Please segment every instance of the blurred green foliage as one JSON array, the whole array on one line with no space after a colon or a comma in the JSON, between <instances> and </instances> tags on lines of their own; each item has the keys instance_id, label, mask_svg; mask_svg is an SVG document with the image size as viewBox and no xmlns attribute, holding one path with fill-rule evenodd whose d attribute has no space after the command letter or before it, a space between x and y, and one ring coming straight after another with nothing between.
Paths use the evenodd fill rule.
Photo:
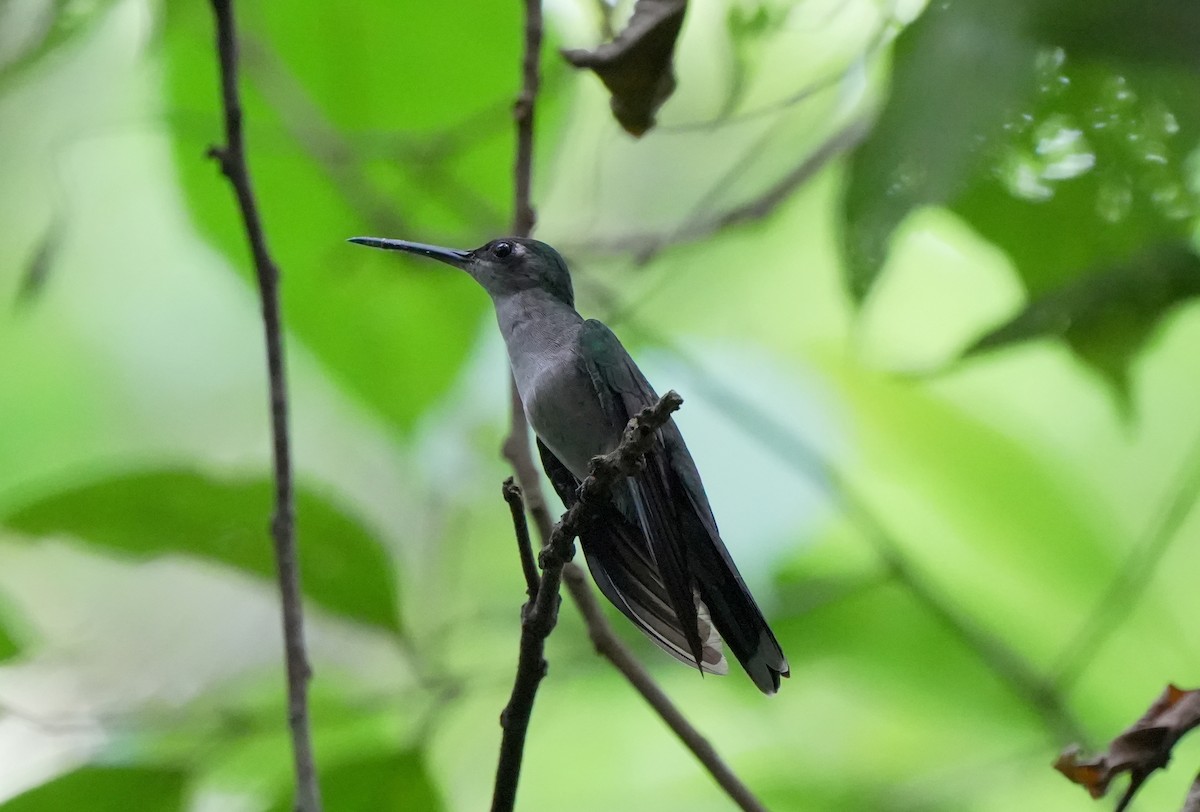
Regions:
<instances>
[{"instance_id":1,"label":"blurred green foliage","mask_svg":"<svg viewBox=\"0 0 1200 812\"><path fill-rule=\"evenodd\" d=\"M86 767L53 780L0 806L7 812L49 812L56 810L85 808L102 812L135 809L152 812L182 809L186 793L186 776L183 772L140 768L124 768Z\"/></svg>"},{"instance_id":2,"label":"blurred green foliage","mask_svg":"<svg viewBox=\"0 0 1200 812\"><path fill-rule=\"evenodd\" d=\"M730 545L778 630L794 675L770 701L741 678L702 679L626 637L671 695L772 810L1095 809L1093 802L1046 766L1073 739L1096 745L1129 724L1166 683L1195 675L1200 524L1195 520L1200 272L1195 252L1200 14L1189 1L883 4L868 0L730 0L689 7L674 59L678 88L639 141L620 131L599 78L567 69L556 48L595 48L605 25L593 2L551 2L535 155L539 234L568 253L583 311L610 321L660 388L678 388L688 400L679 416ZM205 151L221 137L210 11L205 2L47 2L0 6L0 309L0 549L0 750L13 756L0 775L4 809L288 809L290 771L269 534L270 476L261 330L247 249L229 189ZM362 233L473 247L505 230L510 215L512 118L522 32L519 4L303 3L239 5L249 160L269 239L283 273L299 488L298 527L310 624L317 759L329 810L480 809L490 794L502 708L512 677L523 586L499 486L508 379L485 296L463 277L343 243ZM550 673L534 714L519 802L524 809L727 809L719 790L590 646L578 617L566 610L549 646ZM1173 770L1143 791L1145 808L1178 807L1200 750L1186 739Z\"/></svg>"},{"instance_id":3,"label":"blurred green foliage","mask_svg":"<svg viewBox=\"0 0 1200 812\"><path fill-rule=\"evenodd\" d=\"M435 812L443 808L437 790L432 785L423 764L423 755L418 751L408 751L391 755L377 756L350 762L321 772L322 802L330 809L417 809ZM286 812L292 807L289 801L280 799L269 812Z\"/></svg>"},{"instance_id":4,"label":"blurred green foliage","mask_svg":"<svg viewBox=\"0 0 1200 812\"><path fill-rule=\"evenodd\" d=\"M259 544L273 507L271 481L218 482L187 471L158 471L122 476L59 493L25 506L3 519L4 526L32 537L71 536L102 548L146 558L172 553L196 555L268 579L275 571L273 548ZM399 612L389 558L376 540L349 517L312 492L301 488L294 499L305 593L316 605L354 620L399 631Z\"/></svg>"},{"instance_id":5,"label":"blurred green foliage","mask_svg":"<svg viewBox=\"0 0 1200 812\"><path fill-rule=\"evenodd\" d=\"M99 0L87 3L73 3L68 0L55 0L21 14L9 11L6 20L12 32L6 37L5 46L0 52L0 92L21 78L26 71L35 68L58 50L70 45L76 38L88 34L113 4L111 0Z\"/></svg>"},{"instance_id":6,"label":"blurred green foliage","mask_svg":"<svg viewBox=\"0 0 1200 812\"><path fill-rule=\"evenodd\" d=\"M343 240L364 230L389 234L407 230L448 240L475 239L476 229L498 230L508 196L511 143L507 111L510 82L493 64L517 64L516 31L486 48L449 47L432 31L502 31L509 17L499 5L485 5L486 13L448 5L425 11L419 26L385 2L347 16L318 5L247 7L245 43L246 107L255 183L276 193L259 196L267 229L296 236L276 242L276 260L290 272L282 296L290 327L346 387L398 427L406 430L445 391L465 358L472 334L463 326L476 320L485 302L446 295L447 276L415 268L401 287L376 257L345 255ZM252 279L243 232L230 193L205 153L221 134L219 98L213 92L214 56L199 32L211 23L206 3L166 3L161 46L166 78L166 103L177 125L170 130L181 183L199 227ZM455 140L430 128L479 118L484 117ZM446 77L457 77L462 96L444 93ZM399 92L404 103L386 106L372 101ZM470 198L455 197L458 188L469 189ZM439 320L419 318L436 309ZM340 57L312 59L315 52Z\"/></svg>"},{"instance_id":7,"label":"blurred green foliage","mask_svg":"<svg viewBox=\"0 0 1200 812\"><path fill-rule=\"evenodd\" d=\"M1155 5L1129 17L1120 53L1095 47L1113 32L1110 17L1063 2L998 4L963 0L936 5L897 40L892 92L869 139L855 152L845 198L848 281L854 296L863 298L882 269L893 230L918 206L946 205L1012 259L1032 300L1025 313L979 340L969 352L1048 333L1066 336L1071 347L1127 394L1127 368L1142 340L1179 299L1194 296L1195 265L1176 271L1180 249L1192 237L1199 204L1191 157L1200 129L1200 76L1185 55L1163 47L1159 34L1190 19L1179 4ZM1149 279L1160 295L1144 296L1137 307L1122 306L1122 290L1094 277L1123 262L1135 267L1130 280ZM1154 282L1180 276L1180 284ZM1099 3L1109 11L1126 4Z\"/></svg>"}]
</instances>

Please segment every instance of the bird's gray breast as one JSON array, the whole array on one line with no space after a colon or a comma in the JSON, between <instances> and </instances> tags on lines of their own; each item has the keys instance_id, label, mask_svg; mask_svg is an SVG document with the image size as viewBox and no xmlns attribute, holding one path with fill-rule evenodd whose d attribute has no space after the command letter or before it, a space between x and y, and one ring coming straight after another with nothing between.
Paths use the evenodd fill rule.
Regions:
<instances>
[{"instance_id":1,"label":"bird's gray breast","mask_svg":"<svg viewBox=\"0 0 1200 812\"><path fill-rule=\"evenodd\" d=\"M602 410L591 378L574 348L564 347L555 352L545 353L525 359L524 370L514 367L524 407L531 426L540 439L571 472L581 479L587 474L590 457L610 451L619 439L620 427L613 428Z\"/></svg>"},{"instance_id":2,"label":"bird's gray breast","mask_svg":"<svg viewBox=\"0 0 1200 812\"><path fill-rule=\"evenodd\" d=\"M513 374L527 418L538 437L571 472L581 479L585 476L591 457L612 450L619 439L622 426L612 427L603 411L591 377L583 360L579 341L583 320L573 308L536 289L495 299L498 322L507 347Z\"/></svg>"}]
</instances>

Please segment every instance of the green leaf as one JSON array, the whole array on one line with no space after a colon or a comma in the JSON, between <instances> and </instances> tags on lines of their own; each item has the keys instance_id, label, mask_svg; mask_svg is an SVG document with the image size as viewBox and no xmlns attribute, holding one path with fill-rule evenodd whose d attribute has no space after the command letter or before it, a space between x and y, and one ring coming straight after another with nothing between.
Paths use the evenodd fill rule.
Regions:
<instances>
[{"instance_id":1,"label":"green leaf","mask_svg":"<svg viewBox=\"0 0 1200 812\"><path fill-rule=\"evenodd\" d=\"M732 52L728 92L717 120L728 118L742 101L753 76L758 72L768 38L776 33L787 24L789 8L782 6L772 6L765 3L751 7L735 4L730 6L727 17L727 26Z\"/></svg>"},{"instance_id":2,"label":"green leaf","mask_svg":"<svg viewBox=\"0 0 1200 812\"><path fill-rule=\"evenodd\" d=\"M962 354L966 357L1021 341L1052 336L1062 337L1081 358L1108 376L1119 392L1127 393L1126 369L1166 312L1186 299L1200 295L1200 260L1187 244L1156 246L1132 258L1073 281L1034 300L1010 320L986 333Z\"/></svg>"},{"instance_id":3,"label":"green leaf","mask_svg":"<svg viewBox=\"0 0 1200 812\"><path fill-rule=\"evenodd\" d=\"M975 0L934 7L902 34L898 43L892 92L875 129L854 156L844 202L846 225L844 237L850 289L860 298L868 292L881 268L893 230L915 207L948 204L986 237L1008 252L1032 290L1058 284L1104 258L1122 258L1153 240L1184 235L1197 207L1186 182L1185 160L1200 134L1200 114L1194 101L1200 82L1189 72L1076 57L1053 40L1033 40L1020 4L981 4ZM1141 27L1150 29L1164 22L1148 11ZM1045 36L1060 33L1052 26L1043 26Z\"/></svg>"},{"instance_id":4,"label":"green leaf","mask_svg":"<svg viewBox=\"0 0 1200 812\"><path fill-rule=\"evenodd\" d=\"M163 470L119 476L57 494L23 508L7 518L4 525L30 536L69 535L103 548L148 557L172 553L187 554L219 562L264 578L274 578L275 565L268 525L273 505L271 481L261 479L220 481L187 471ZM392 563L379 543L357 522L318 493L301 487L296 493L296 530L305 595L319 606L348 618L398 631L399 614Z\"/></svg>"},{"instance_id":5,"label":"green leaf","mask_svg":"<svg viewBox=\"0 0 1200 812\"><path fill-rule=\"evenodd\" d=\"M1178 71L1117 70L1098 64L1075 66L1065 63L1060 51L1043 72L1043 90L1024 125L1015 121L994 171L977 177L971 189L953 204L953 209L1012 258L1032 300L1021 312L980 339L963 356L1035 335L1060 334L1082 360L1100 372L1127 402L1127 368L1157 323L1174 305L1198 294L1196 260L1187 245L1199 208L1188 157L1200 137L1200 108L1192 101L1200 91L1196 75Z\"/></svg>"},{"instance_id":6,"label":"green leaf","mask_svg":"<svg viewBox=\"0 0 1200 812\"><path fill-rule=\"evenodd\" d=\"M894 228L916 207L945 204L1011 258L1033 301L1026 311L981 339L967 354L1038 333L1057 332L1043 324L1047 318L1063 318L1114 299L1120 290L1138 289L1137 301L1088 318L1065 336L1077 353L1123 391L1127 366L1162 313L1183 298L1194 295L1179 246L1191 236L1200 207L1190 155L1200 139L1200 79L1179 53L1156 57L1128 49L1104 50L1112 32L1101 16L1079 13L1068 27L1061 3L1046 7L984 4L972 1L932 9L906 32L897 48L894 89L875 131L853 159L845 200L845 246L849 288L861 300L879 275ZM1132 40L1149 37L1183 12L1170 4L1130 21ZM1200 6L1189 19L1200 26Z\"/></svg>"},{"instance_id":7,"label":"green leaf","mask_svg":"<svg viewBox=\"0 0 1200 812\"><path fill-rule=\"evenodd\" d=\"M1 624L0 627L0 664L10 659L21 651L17 642Z\"/></svg>"},{"instance_id":8,"label":"green leaf","mask_svg":"<svg viewBox=\"0 0 1200 812\"><path fill-rule=\"evenodd\" d=\"M1015 4L996 4L972 0L934 5L902 34L895 46L895 64L890 95L871 134L853 154L844 199L845 230L843 236L848 288L860 302L873 285L885 260L892 232L914 208L951 200L961 192L970 176L986 163L988 147L1000 137L1005 117L1033 90L1035 45L1022 30Z\"/></svg>"},{"instance_id":9,"label":"green leaf","mask_svg":"<svg viewBox=\"0 0 1200 812\"><path fill-rule=\"evenodd\" d=\"M435 812L445 808L427 771L422 753L415 750L405 750L344 763L320 772L322 799L326 808L333 810L398 810L407 809ZM292 807L289 797L280 799L270 808L270 812L288 812Z\"/></svg>"},{"instance_id":10,"label":"green leaf","mask_svg":"<svg viewBox=\"0 0 1200 812\"><path fill-rule=\"evenodd\" d=\"M1035 295L1129 258L1161 242L1188 239L1198 207L1195 194L1189 187L1188 157L1200 137L1200 109L1191 98L1200 93L1200 82L1192 75L1170 72L1144 72L1098 64L1073 65L1062 51L1043 56L1040 92L1028 111L1006 122L1008 137L998 148L989 171L977 175L962 196L951 202L952 209L1011 257L1028 290Z\"/></svg>"},{"instance_id":11,"label":"green leaf","mask_svg":"<svg viewBox=\"0 0 1200 812\"><path fill-rule=\"evenodd\" d=\"M1200 36L1200 14L1193 0L1157 0L1151 4L1128 3L1123 0L1056 0L1042 4L1041 13L1035 23L1043 40L1056 42L1076 55L1108 58L1115 57L1134 64L1159 64L1195 69L1200 66L1200 53L1195 46Z\"/></svg>"},{"instance_id":12,"label":"green leaf","mask_svg":"<svg viewBox=\"0 0 1200 812\"><path fill-rule=\"evenodd\" d=\"M114 767L85 767L22 794L0 805L2 812L59 812L66 810L77 812L124 812L128 810L147 812L182 810L186 808L185 799L186 777L184 773L173 770Z\"/></svg>"},{"instance_id":13,"label":"green leaf","mask_svg":"<svg viewBox=\"0 0 1200 812\"><path fill-rule=\"evenodd\" d=\"M390 3L356 5L355 15L333 14L327 4L312 1L244 8L242 80L248 159L269 244L281 269L283 306L288 329L320 360L339 384L404 432L453 381L472 346L487 298L455 295L469 280L447 269L429 267L346 244L346 238L366 233L475 247L504 227L510 187L509 110L516 86L517 34L506 8L423 4L398 15ZM230 189L205 151L222 137L211 15L205 3L168 3L161 40L174 155L185 198L197 227L225 254L249 285L253 279L246 241ZM487 36L487 48L465 46L463 30ZM453 38L433 34L455 30Z\"/></svg>"}]
</instances>

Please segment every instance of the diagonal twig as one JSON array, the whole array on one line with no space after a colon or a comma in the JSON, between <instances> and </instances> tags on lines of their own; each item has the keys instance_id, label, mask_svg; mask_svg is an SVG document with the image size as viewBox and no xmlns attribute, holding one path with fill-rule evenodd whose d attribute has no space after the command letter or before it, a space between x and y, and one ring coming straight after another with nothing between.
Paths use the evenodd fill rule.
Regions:
<instances>
[{"instance_id":1,"label":"diagonal twig","mask_svg":"<svg viewBox=\"0 0 1200 812\"><path fill-rule=\"evenodd\" d=\"M670 231L654 232L632 232L604 238L582 240L568 246L571 250L606 255L630 255L638 265L647 264L666 248L698 241L731 228L765 219L781 207L792 195L832 161L858 144L870 130L872 119L867 115L852 120L834 132L768 188L753 197L722 212L705 212L708 201L720 195L739 171L752 164L761 157L761 149L751 149L711 186L706 196L694 207L694 215ZM774 131L768 131L763 142L774 135Z\"/></svg>"},{"instance_id":2,"label":"diagonal twig","mask_svg":"<svg viewBox=\"0 0 1200 812\"><path fill-rule=\"evenodd\" d=\"M1200 435L1195 440L1166 497L1140 541L1130 551L1080 629L1064 650L1055 669L1054 682L1063 692L1073 687L1107 641L1133 609L1138 606L1170 545L1179 537L1179 529L1193 510L1200 495Z\"/></svg>"},{"instance_id":3,"label":"diagonal twig","mask_svg":"<svg viewBox=\"0 0 1200 812\"><path fill-rule=\"evenodd\" d=\"M535 596L523 606L521 639L517 673L509 701L501 716L503 732L491 812L510 812L514 807L525 740L537 691L547 669L544 654L545 642L555 625L560 604L559 590L564 568L574 555L574 540L590 520L598 506L604 504L616 483L635 471L641 458L656 440L656 433L682 404L682 398L672 390L631 419L617 448L608 454L592 459L588 476L580 484L578 501L569 508L552 530L550 542L541 552L542 577ZM522 529L518 523L516 530L519 536Z\"/></svg>"},{"instance_id":4,"label":"diagonal twig","mask_svg":"<svg viewBox=\"0 0 1200 812\"><path fill-rule=\"evenodd\" d=\"M252 254L261 298L268 369L274 467L274 510L270 525L273 540L281 598L287 680L289 729L291 736L296 786L295 807L300 812L319 812L321 805L308 721L307 690L311 673L305 649L299 567L295 539L294 504L282 320L278 287L279 271L269 253L246 162L237 74L237 48L232 0L211 0L216 22L216 45L219 59L225 145L212 147L209 152L233 187Z\"/></svg>"},{"instance_id":5,"label":"diagonal twig","mask_svg":"<svg viewBox=\"0 0 1200 812\"><path fill-rule=\"evenodd\" d=\"M729 417L739 416L737 423L747 435L786 465L825 487L831 500L841 507L890 576L895 578L926 611L941 623L1001 679L1013 694L1028 703L1056 739L1081 741L1086 738L1081 726L1068 707L1061 690L1014 647L961 611L923 575L872 508L840 471L804 439L785 427L744 396L706 373L702 364L675 343L641 323L626 318L626 325L645 339L669 351L691 374L694 384ZM596 286L597 292L615 302L617 297L607 287Z\"/></svg>"},{"instance_id":6,"label":"diagonal twig","mask_svg":"<svg viewBox=\"0 0 1200 812\"><path fill-rule=\"evenodd\" d=\"M656 682L647 670L615 633L607 620L583 570L575 564L568 564L564 572L564 581L586 624L590 639L597 652L608 660L642 696L669 728L693 754L730 798L745 812L766 812L766 808L725 762L707 738L696 729Z\"/></svg>"},{"instance_id":7,"label":"diagonal twig","mask_svg":"<svg viewBox=\"0 0 1200 812\"><path fill-rule=\"evenodd\" d=\"M274 49L256 38L246 37L240 41L243 53L243 70L249 81L277 113L286 133L326 176L345 201L358 212L372 229L384 233L403 233L409 230L407 219L399 212L392 197L382 192L377 178L369 172L366 160L378 152L388 158L428 193L463 216L487 223L499 223L499 218L493 207L469 186L458 181L444 164L471 143L456 134L469 127L473 138L486 131L480 121L468 120L431 136L419 138L397 134L391 137L385 150L378 144L368 148L338 128ZM489 108L477 119L495 113Z\"/></svg>"}]
</instances>

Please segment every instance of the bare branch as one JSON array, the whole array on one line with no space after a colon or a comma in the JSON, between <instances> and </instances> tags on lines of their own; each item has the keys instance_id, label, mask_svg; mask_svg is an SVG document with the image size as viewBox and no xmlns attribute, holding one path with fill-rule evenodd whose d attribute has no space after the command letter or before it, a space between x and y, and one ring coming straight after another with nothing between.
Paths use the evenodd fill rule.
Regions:
<instances>
[{"instance_id":1,"label":"bare branch","mask_svg":"<svg viewBox=\"0 0 1200 812\"><path fill-rule=\"evenodd\" d=\"M714 777L718 783L743 810L758 812L764 808L717 754L705 738L692 726L618 637L605 617L583 571L574 563L566 562L560 573L587 626L589 637L599 654L609 660ZM541 11L538 0L525 0L525 44L522 62L522 89L514 109L517 132L517 149L514 170L514 236L529 236L537 219L531 200L534 116L540 79L538 68L542 34ZM552 521L530 447L529 428L515 381L510 379L510 430L503 444L502 453L512 466L544 547L551 545ZM532 671L545 668L539 654L539 659L523 664ZM518 759L512 778L514 795L519 766L520 749L514 741ZM558 593L558 582L552 588Z\"/></svg>"},{"instance_id":2,"label":"bare branch","mask_svg":"<svg viewBox=\"0 0 1200 812\"><path fill-rule=\"evenodd\" d=\"M761 142L751 149L711 186L709 194L695 207L696 213L676 228L668 231L619 234L600 239L584 240L567 246L574 251L611 255L632 255L639 264L646 264L665 248L675 245L697 241L736 226L764 219L778 209L792 194L832 161L858 144L869 131L872 121L868 115L853 120L835 132L808 154L779 180L760 194L723 212L711 214L704 211L710 198L723 193L728 187L731 177L735 177L762 156ZM769 130L765 138L769 139L774 133Z\"/></svg>"},{"instance_id":3,"label":"bare branch","mask_svg":"<svg viewBox=\"0 0 1200 812\"><path fill-rule=\"evenodd\" d=\"M668 726L730 797L744 812L763 812L765 808L718 754L707 739L691 724L619 637L606 617L583 569L573 562L563 567L563 581L586 626L589 637L597 653L608 660ZM513 424L505 444L505 454L517 473L544 546L550 543L552 524L528 445L528 429L518 397L512 415ZM538 493L536 507L531 493Z\"/></svg>"},{"instance_id":4,"label":"bare branch","mask_svg":"<svg viewBox=\"0 0 1200 812\"><path fill-rule=\"evenodd\" d=\"M527 596L531 601L535 599L540 587L540 582L525 515L525 509L520 488L515 483L513 478L509 477L503 484L502 493L510 509L523 572L527 586Z\"/></svg>"},{"instance_id":5,"label":"bare branch","mask_svg":"<svg viewBox=\"0 0 1200 812\"><path fill-rule=\"evenodd\" d=\"M549 544L543 549L540 558L543 571L540 585L534 598L523 607L521 639L517 673L509 701L501 716L503 733L492 806L493 812L510 812L514 807L525 740L538 687L547 670L543 645L556 624L560 601L559 590L565 566L574 555L574 541L599 505L606 501L612 488L619 480L635 471L639 461L655 440L655 433L682 404L682 399L672 390L630 420L620 443L612 453L592 459L589 474L580 485L578 501L569 508L552 531Z\"/></svg>"},{"instance_id":6,"label":"bare branch","mask_svg":"<svg viewBox=\"0 0 1200 812\"><path fill-rule=\"evenodd\" d=\"M530 607L535 607L541 598L553 594L555 617L557 613L558 592L562 569L562 564L553 572L547 571L523 608L521 637L517 673L511 697L501 716L503 734L492 804L492 811L513 810L529 718L538 684L545 674L544 639L532 634ZM516 132L516 149L514 165L514 196L513 233L517 236L530 236L536 220L531 191L535 109L540 79L539 68L543 30L541 0L524 0L524 44L521 67L522 86L513 109ZM503 444L502 453L510 462L527 497L545 547L550 542L550 519L529 448L529 430L515 378L510 376L511 429ZM526 571L527 586L535 584Z\"/></svg>"},{"instance_id":7,"label":"bare branch","mask_svg":"<svg viewBox=\"0 0 1200 812\"><path fill-rule=\"evenodd\" d=\"M597 652L611 662L701 763L730 798L745 812L766 812L766 808L723 760L706 737L693 726L658 685L644 666L637 660L612 629L581 568L571 563L564 572L564 581L586 624L590 639Z\"/></svg>"},{"instance_id":8,"label":"bare branch","mask_svg":"<svg viewBox=\"0 0 1200 812\"><path fill-rule=\"evenodd\" d=\"M540 83L539 64L543 31L541 0L524 0L525 13L524 36L524 49L522 61L522 87L514 106L517 141L514 169L514 235L524 237L530 236L536 222L536 215L531 199L535 109Z\"/></svg>"},{"instance_id":9,"label":"bare branch","mask_svg":"<svg viewBox=\"0 0 1200 812\"><path fill-rule=\"evenodd\" d=\"M295 806L301 812L319 812L321 804L308 723L307 690L311 673L305 649L300 578L294 531L294 505L282 321L278 288L279 270L270 256L251 184L243 140L242 113L238 89L236 36L232 0L211 0L216 20L216 43L219 59L224 118L225 145L209 149L233 187L252 254L261 298L268 368L274 464L274 512L270 525L274 545L281 599L288 696L288 718L292 744L296 787Z\"/></svg>"}]
</instances>

